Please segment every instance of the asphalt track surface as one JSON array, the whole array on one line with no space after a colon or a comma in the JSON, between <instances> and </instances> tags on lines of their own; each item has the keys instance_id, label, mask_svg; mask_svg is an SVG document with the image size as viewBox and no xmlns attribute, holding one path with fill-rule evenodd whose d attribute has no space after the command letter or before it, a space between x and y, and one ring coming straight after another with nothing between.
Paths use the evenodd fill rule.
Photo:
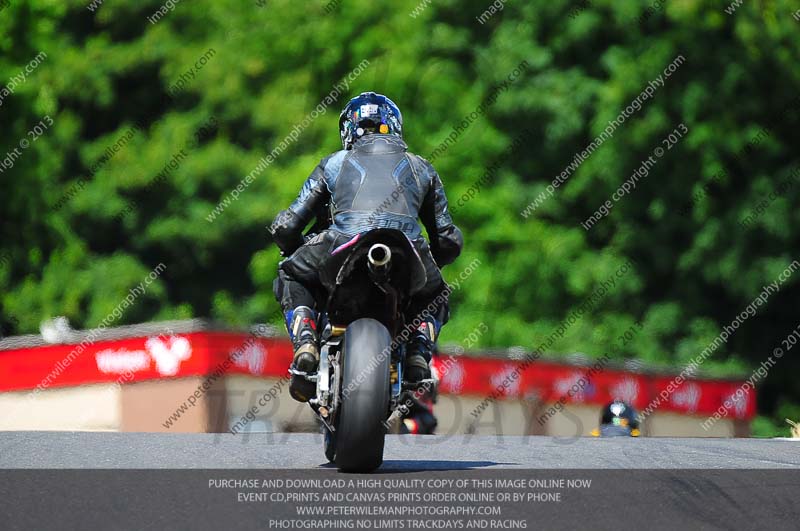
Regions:
<instances>
[{"instance_id":1,"label":"asphalt track surface","mask_svg":"<svg viewBox=\"0 0 800 531\"><path fill-rule=\"evenodd\" d=\"M461 435L453 436L394 436L387 436L383 465L378 472L415 471L443 471L509 469L800 469L800 441L752 439L648 438L571 438ZM0 432L0 468L162 469L332 469L323 455L321 435L293 433L257 433L245 435L87 432Z\"/></svg>"},{"instance_id":2,"label":"asphalt track surface","mask_svg":"<svg viewBox=\"0 0 800 531\"><path fill-rule=\"evenodd\" d=\"M82 432L0 432L0 529L190 529L194 530L275 529L490 529L495 528L556 529L796 529L800 516L800 441L735 439L497 437L489 436L388 436L383 465L375 474L342 474L325 460L319 434L193 434ZM479 492L483 487L471 481L591 479L587 488L560 488L559 500L497 500L489 506L501 512L482 520L436 512L390 520L387 516L303 516L300 507L314 506L326 510L361 510L363 504L352 501L241 499L247 492L267 489L269 497L285 491L281 488L226 486L216 482L251 479L266 480L342 482L355 478L378 483L338 489L364 495L385 492L456 495L451 483L464 482L462 492ZM365 504L379 509L476 510L480 503L422 498L411 503L393 503L388 499ZM312 490L329 493L331 486L292 485L294 492L306 496ZM528 487L515 491L538 496L549 491ZM396 486L402 481L417 481L419 486ZM450 482L449 488L428 482Z\"/></svg>"}]
</instances>

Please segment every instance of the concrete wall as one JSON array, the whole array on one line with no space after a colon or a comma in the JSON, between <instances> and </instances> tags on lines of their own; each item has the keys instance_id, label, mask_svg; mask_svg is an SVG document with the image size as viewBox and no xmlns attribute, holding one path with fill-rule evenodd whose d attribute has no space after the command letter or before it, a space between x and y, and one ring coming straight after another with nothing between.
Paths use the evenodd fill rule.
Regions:
<instances>
[{"instance_id":1,"label":"concrete wall","mask_svg":"<svg viewBox=\"0 0 800 531\"><path fill-rule=\"evenodd\" d=\"M227 399L227 416L228 420L225 431L229 430L238 422L242 422L242 418L252 408L257 408L251 415L255 420L246 419L247 429L257 433L263 431L270 432L295 431L316 432L320 430L315 416L307 404L297 402L290 397L288 390L288 384L281 384L278 379L267 379L248 376L232 375L226 379ZM277 399L273 399L269 394L274 389L277 393ZM264 396L270 396L268 401Z\"/></svg>"},{"instance_id":2,"label":"concrete wall","mask_svg":"<svg viewBox=\"0 0 800 531\"><path fill-rule=\"evenodd\" d=\"M709 418L705 416L689 416L666 412L661 413L655 413L647 420L646 425L645 435L656 437L723 437L748 436L750 433L737 433L738 428L737 423L728 419L724 419L717 422L706 431L701 425Z\"/></svg>"},{"instance_id":3,"label":"concrete wall","mask_svg":"<svg viewBox=\"0 0 800 531\"><path fill-rule=\"evenodd\" d=\"M0 430L61 430L120 431L121 425L120 386L113 384L99 384L78 387L50 389L35 395L27 391L0 393Z\"/></svg>"},{"instance_id":4,"label":"concrete wall","mask_svg":"<svg viewBox=\"0 0 800 531\"><path fill-rule=\"evenodd\" d=\"M443 435L467 434L472 433L482 435L547 435L563 437L591 436L592 430L598 427L601 407L597 405L571 405L540 423L551 404L522 400L503 400L490 403L480 414L473 414L483 401L482 397L440 395L434 409L439 423L437 433ZM277 384L278 380L233 375L226 380L229 427L234 425L252 407L257 407L254 420L247 423L253 431L279 432L284 431L318 431L318 425L309 407L292 400L284 384L276 400L270 399L266 406L258 405L259 399ZM706 418L664 412L651 415L641 428L644 436L701 437L722 437L747 436L747 423L736 423L727 419L720 421L707 431L701 427Z\"/></svg>"},{"instance_id":5,"label":"concrete wall","mask_svg":"<svg viewBox=\"0 0 800 531\"><path fill-rule=\"evenodd\" d=\"M562 437L590 436L599 424L601 407L597 405L570 405L550 417L547 413L552 404L542 404L525 400L497 401L489 404L477 417L473 414L483 399L471 397L441 395L434 411L439 421L438 434L455 434L472 433L486 435L546 435ZM749 423L725 419L718 422L706 432L702 426L708 417L681 415L667 412L655 413L645 420L641 430L644 436L699 437L749 437Z\"/></svg>"},{"instance_id":6,"label":"concrete wall","mask_svg":"<svg viewBox=\"0 0 800 531\"><path fill-rule=\"evenodd\" d=\"M205 392L200 394L192 404L187 403L184 411L180 412L179 418L166 425L171 416L177 416L176 411L204 382L205 378L196 377L164 380L154 380L123 385L120 399L121 421L121 431L179 432L217 432L226 429L225 417L227 392L224 380L217 381Z\"/></svg>"},{"instance_id":7,"label":"concrete wall","mask_svg":"<svg viewBox=\"0 0 800 531\"><path fill-rule=\"evenodd\" d=\"M205 380L199 377L141 382L122 385L108 384L52 389L39 393L31 401L29 392L0 393L0 430L92 430L178 432L226 432L239 423L236 432L275 432L294 431L319 432L319 426L309 407L291 399L286 383L273 378L232 375L219 381L204 393L167 428L164 423ZM439 422L437 434L522 435L547 435L563 437L589 436L599 423L600 405L571 405L540 423L551 404L522 400L502 400L490 403L478 414L483 397L440 395L434 410ZM701 427L706 418L662 412L649 416L642 428L643 436L702 437L740 437L749 435L749 423L723 419L706 431ZM264 399L272 391L277 398ZM250 410L250 419L242 420Z\"/></svg>"}]
</instances>

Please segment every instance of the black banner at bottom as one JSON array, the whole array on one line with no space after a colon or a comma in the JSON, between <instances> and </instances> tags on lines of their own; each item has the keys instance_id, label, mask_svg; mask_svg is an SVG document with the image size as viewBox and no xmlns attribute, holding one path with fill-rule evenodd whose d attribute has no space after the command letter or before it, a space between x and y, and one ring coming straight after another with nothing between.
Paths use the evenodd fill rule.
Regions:
<instances>
[{"instance_id":1,"label":"black banner at bottom","mask_svg":"<svg viewBox=\"0 0 800 531\"><path fill-rule=\"evenodd\" d=\"M483 529L674 529L678 528L797 529L800 521L800 470L484 470L343 474L331 469L310 470L0 470L0 529L379 529L396 530Z\"/></svg>"}]
</instances>

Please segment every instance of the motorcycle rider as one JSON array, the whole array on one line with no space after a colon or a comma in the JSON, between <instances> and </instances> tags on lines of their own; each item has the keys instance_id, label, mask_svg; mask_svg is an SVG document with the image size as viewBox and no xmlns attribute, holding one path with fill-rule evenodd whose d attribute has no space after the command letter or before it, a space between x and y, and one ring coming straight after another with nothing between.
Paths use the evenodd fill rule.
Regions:
<instances>
[{"instance_id":1,"label":"motorcycle rider","mask_svg":"<svg viewBox=\"0 0 800 531\"><path fill-rule=\"evenodd\" d=\"M378 228L399 229L408 236L426 267L427 282L424 288L411 299L410 314L423 320L408 340L405 364L405 379L412 382L430 377L429 361L440 329L449 317L446 287L439 268L454 261L461 252L463 241L461 231L455 226L448 210L448 203L440 177L428 161L410 152L402 137L402 115L396 105L386 96L372 92L365 92L349 101L339 116L339 128L343 149L323 158L305 182L296 200L276 217L269 230L285 258L279 265L273 291L282 308L294 350L292 369L307 373L316 372L319 360L316 301L324 300L325 290L320 281L319 271L333 250L354 243L359 234ZM323 228L327 217L330 226L304 243L303 231L314 217ZM308 401L308 393L294 384L294 377L289 392L297 401ZM426 229L430 244L425 239L417 222L418 217ZM430 306L436 309L431 313L421 310ZM436 298L445 302L431 306Z\"/></svg>"},{"instance_id":2,"label":"motorcycle rider","mask_svg":"<svg viewBox=\"0 0 800 531\"><path fill-rule=\"evenodd\" d=\"M599 429L593 430L592 435L598 437L639 437L640 435L638 415L635 409L627 403L617 399L605 406L602 410Z\"/></svg>"}]
</instances>

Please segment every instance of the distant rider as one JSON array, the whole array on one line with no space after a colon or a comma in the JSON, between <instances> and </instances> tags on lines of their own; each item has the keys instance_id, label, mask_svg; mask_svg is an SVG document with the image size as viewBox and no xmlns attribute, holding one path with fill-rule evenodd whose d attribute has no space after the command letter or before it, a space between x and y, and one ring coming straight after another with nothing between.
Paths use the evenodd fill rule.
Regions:
<instances>
[{"instance_id":1,"label":"distant rider","mask_svg":"<svg viewBox=\"0 0 800 531\"><path fill-rule=\"evenodd\" d=\"M637 412L632 406L620 400L615 400L604 407L601 414L600 425L599 429L593 430L592 435L600 437L636 437L640 436L639 423Z\"/></svg>"}]
</instances>

